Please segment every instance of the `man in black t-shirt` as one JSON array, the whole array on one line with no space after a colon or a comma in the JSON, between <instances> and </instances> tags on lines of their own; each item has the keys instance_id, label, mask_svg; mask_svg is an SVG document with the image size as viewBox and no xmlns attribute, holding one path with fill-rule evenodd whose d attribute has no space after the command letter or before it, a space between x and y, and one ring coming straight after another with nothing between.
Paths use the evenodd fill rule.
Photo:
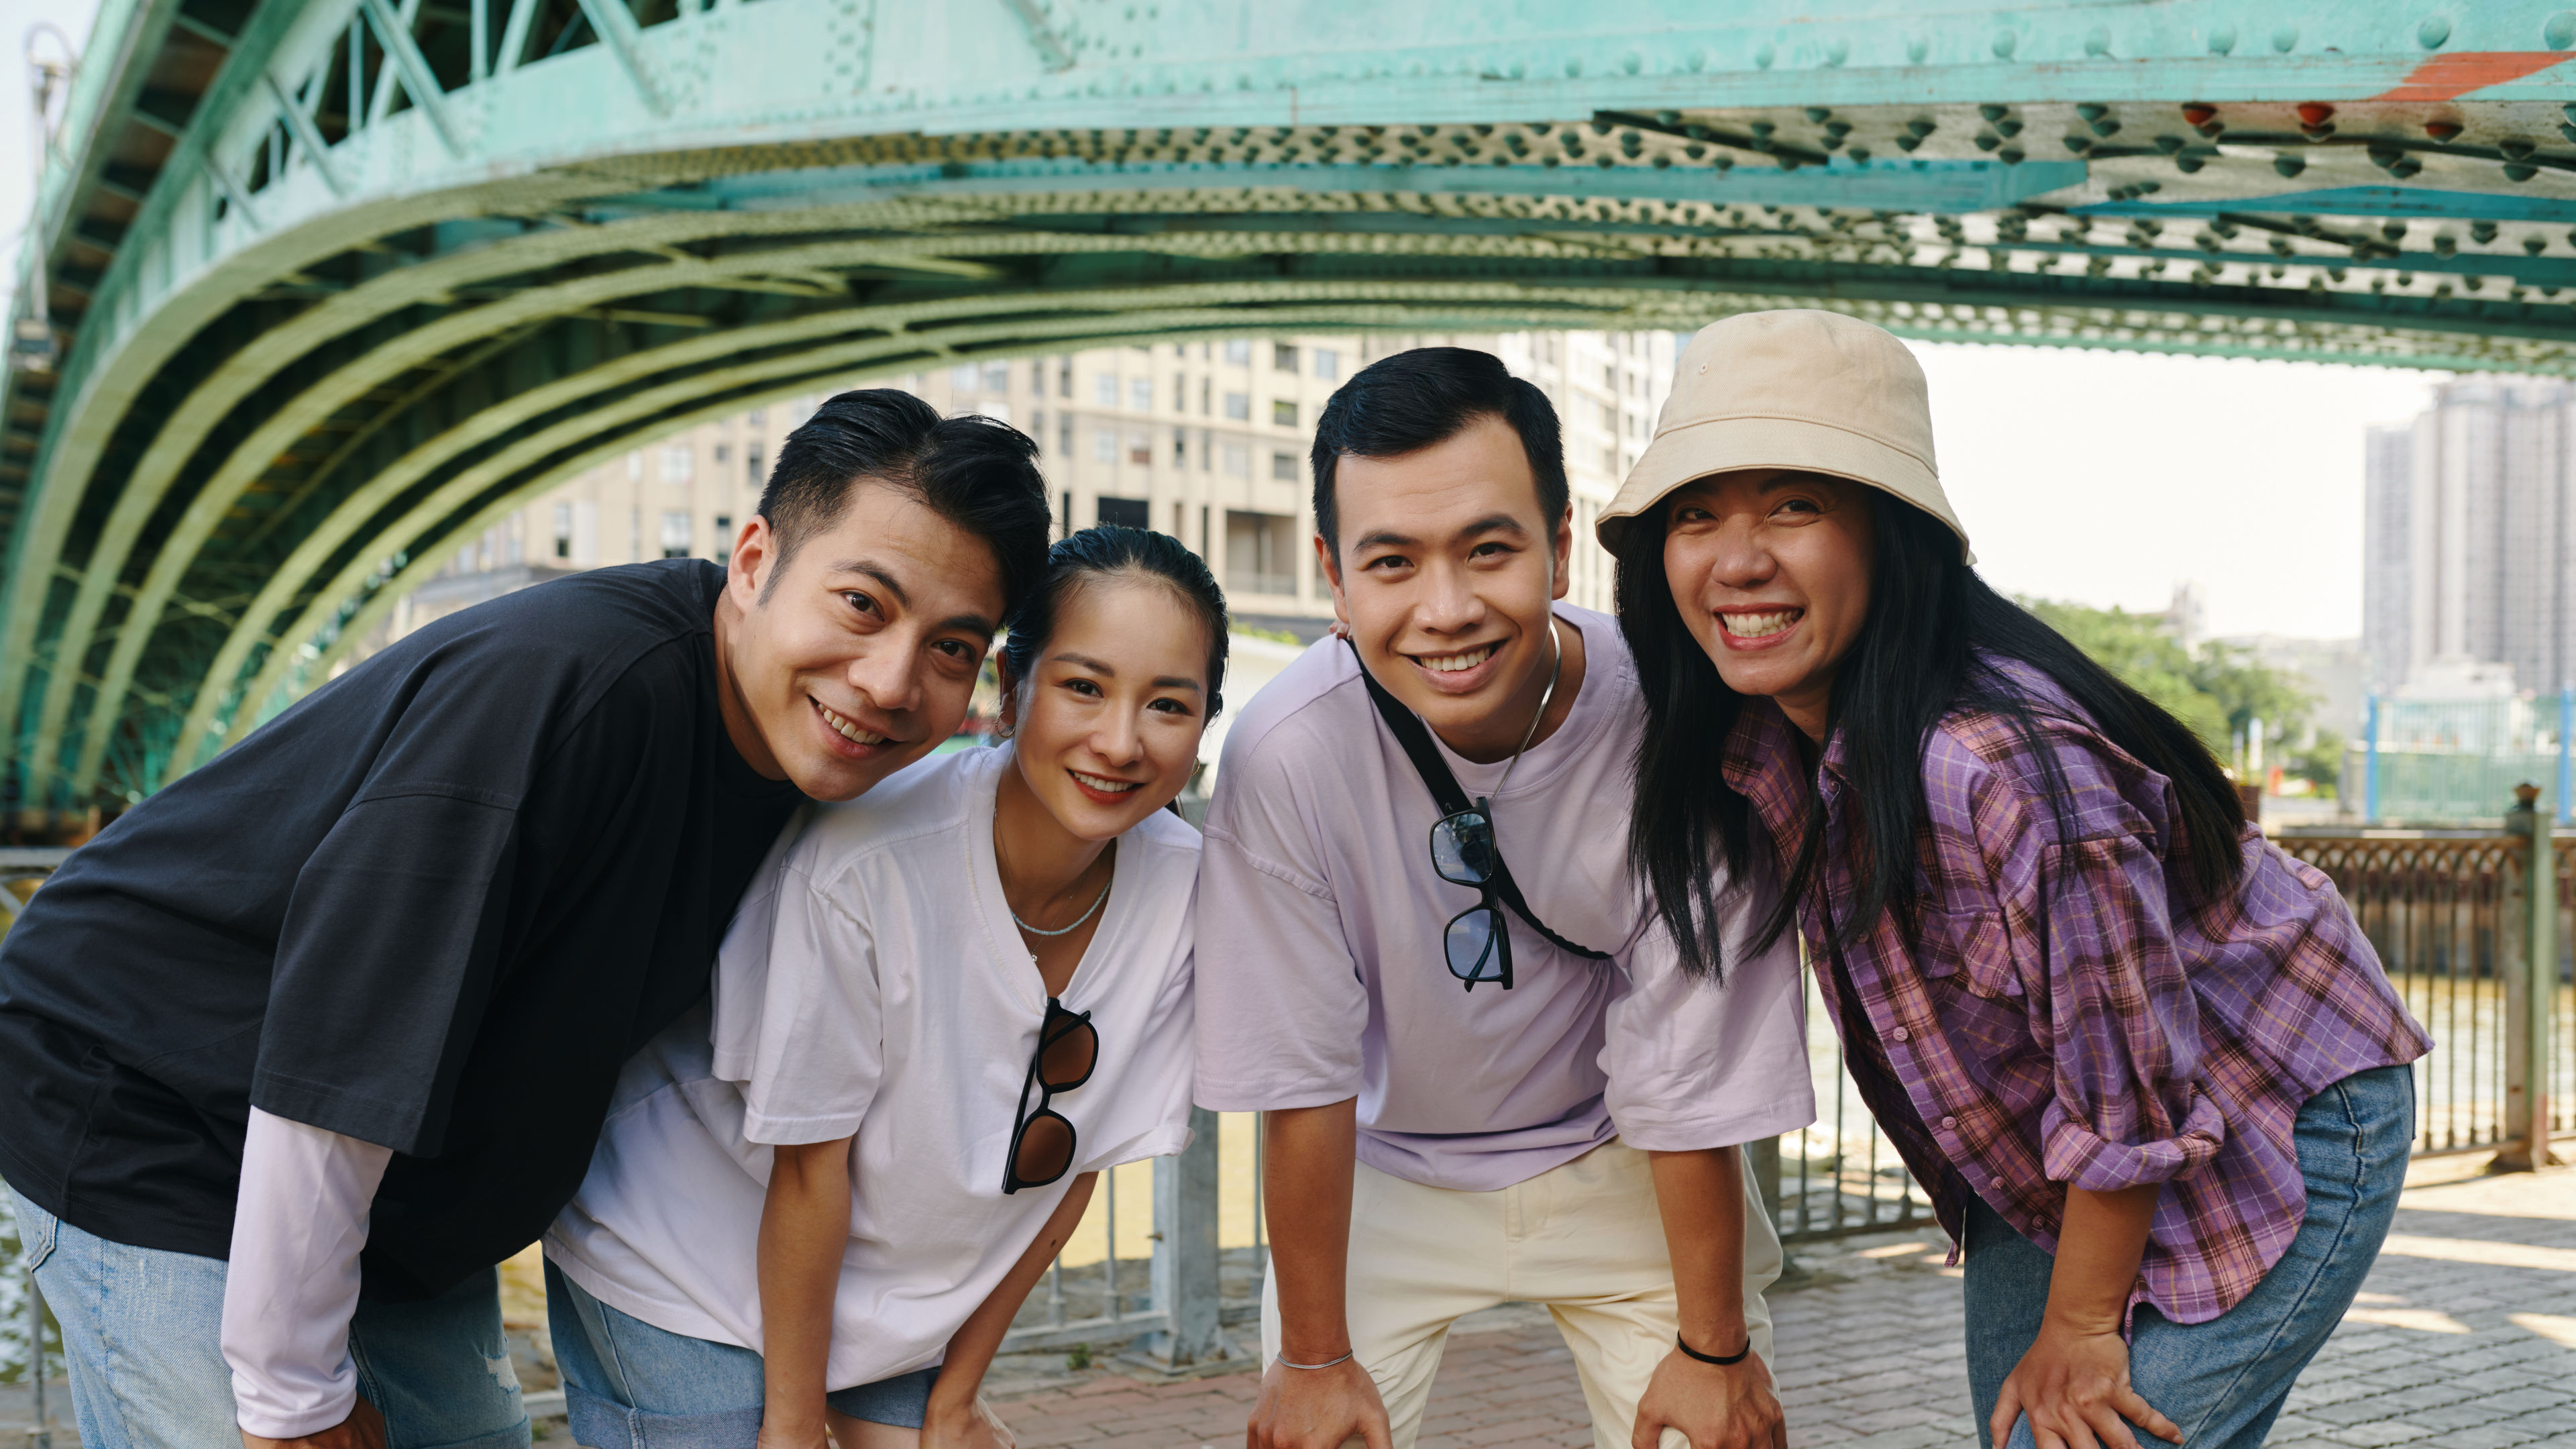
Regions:
<instances>
[{"instance_id":1,"label":"man in black t-shirt","mask_svg":"<svg viewBox=\"0 0 2576 1449\"><path fill-rule=\"evenodd\" d=\"M983 418L947 419L899 391L835 396L790 437L727 566L681 559L594 571L511 595L439 621L374 656L112 824L41 889L0 948L0 1163L47 1297L60 1319L85 1444L526 1445L530 1433L500 1330L495 1263L536 1239L581 1182L621 1063L704 995L714 950L756 866L800 803L853 798L956 731L995 628L1043 567L1051 523L1030 440Z\"/></svg>"}]
</instances>

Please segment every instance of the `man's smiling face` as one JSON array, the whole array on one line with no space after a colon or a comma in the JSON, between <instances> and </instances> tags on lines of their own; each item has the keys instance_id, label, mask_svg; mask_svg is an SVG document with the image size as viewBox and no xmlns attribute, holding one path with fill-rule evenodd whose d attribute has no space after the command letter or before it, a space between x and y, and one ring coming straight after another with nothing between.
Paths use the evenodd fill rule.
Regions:
<instances>
[{"instance_id":1,"label":"man's smiling face","mask_svg":"<svg viewBox=\"0 0 2576 1449\"><path fill-rule=\"evenodd\" d=\"M727 727L748 763L765 776L790 779L806 794L820 800L850 800L952 736L964 718L979 669L1005 605L1000 572L992 547L900 486L865 481L853 488L838 517L802 540L783 562L765 519L754 517L735 546L717 638L726 676L722 694Z\"/></svg>"},{"instance_id":2,"label":"man's smiling face","mask_svg":"<svg viewBox=\"0 0 2576 1449\"><path fill-rule=\"evenodd\" d=\"M1334 494L1339 541L1317 539L1339 614L1370 673L1460 753L1471 758L1501 758L1519 743L1546 689L1555 649L1549 624L1552 602L1566 593L1570 520L1542 518L1536 480L1519 436L1502 418L1481 415L1452 437L1407 454L1374 458L1345 454L1334 465Z\"/></svg>"}]
</instances>

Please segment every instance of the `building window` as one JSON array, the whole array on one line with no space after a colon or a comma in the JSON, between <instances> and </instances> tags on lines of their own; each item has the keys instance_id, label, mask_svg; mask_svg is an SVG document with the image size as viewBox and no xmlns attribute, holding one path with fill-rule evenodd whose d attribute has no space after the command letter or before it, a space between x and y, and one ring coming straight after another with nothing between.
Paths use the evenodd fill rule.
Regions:
<instances>
[{"instance_id":1,"label":"building window","mask_svg":"<svg viewBox=\"0 0 2576 1449\"><path fill-rule=\"evenodd\" d=\"M690 482L694 476L695 451L693 447L684 444L667 446L662 451L660 470L662 481L669 484L680 484Z\"/></svg>"},{"instance_id":2,"label":"building window","mask_svg":"<svg viewBox=\"0 0 2576 1449\"><path fill-rule=\"evenodd\" d=\"M632 450L626 456L627 476L630 481L641 480L643 469L643 456L641 450Z\"/></svg>"},{"instance_id":3,"label":"building window","mask_svg":"<svg viewBox=\"0 0 2576 1449\"><path fill-rule=\"evenodd\" d=\"M1225 416L1232 420L1248 421L1250 414L1250 399L1248 393L1230 392L1225 395Z\"/></svg>"},{"instance_id":4,"label":"building window","mask_svg":"<svg viewBox=\"0 0 2576 1449\"><path fill-rule=\"evenodd\" d=\"M1613 477L1621 476L1618 465L1618 452L1615 445L1605 445L1602 450L1602 470Z\"/></svg>"},{"instance_id":5,"label":"building window","mask_svg":"<svg viewBox=\"0 0 2576 1449\"><path fill-rule=\"evenodd\" d=\"M1096 524L1142 529L1150 528L1150 506L1148 500L1102 496L1096 500Z\"/></svg>"},{"instance_id":6,"label":"building window","mask_svg":"<svg viewBox=\"0 0 2576 1449\"><path fill-rule=\"evenodd\" d=\"M983 383L985 390L1000 393L1007 393L1009 386L1008 363L990 363L983 368Z\"/></svg>"},{"instance_id":7,"label":"building window","mask_svg":"<svg viewBox=\"0 0 2576 1449\"><path fill-rule=\"evenodd\" d=\"M1149 378L1137 378L1132 381L1130 389L1131 407L1138 412L1150 412L1153 408L1153 386Z\"/></svg>"},{"instance_id":8,"label":"building window","mask_svg":"<svg viewBox=\"0 0 2576 1449\"><path fill-rule=\"evenodd\" d=\"M755 427L762 426L765 421L765 412L763 408L756 407L749 410L746 416L746 420L749 425Z\"/></svg>"},{"instance_id":9,"label":"building window","mask_svg":"<svg viewBox=\"0 0 2576 1449\"><path fill-rule=\"evenodd\" d=\"M1224 360L1229 364L1248 365L1251 357L1251 345L1249 339L1231 339L1225 342Z\"/></svg>"},{"instance_id":10,"label":"building window","mask_svg":"<svg viewBox=\"0 0 2576 1449\"><path fill-rule=\"evenodd\" d=\"M1031 411L1028 435L1032 441L1042 449L1044 445L1045 419L1044 409L1040 408Z\"/></svg>"},{"instance_id":11,"label":"building window","mask_svg":"<svg viewBox=\"0 0 2576 1449\"><path fill-rule=\"evenodd\" d=\"M755 446L745 450L746 482L753 488L759 488L765 480L763 451Z\"/></svg>"},{"instance_id":12,"label":"building window","mask_svg":"<svg viewBox=\"0 0 2576 1449\"><path fill-rule=\"evenodd\" d=\"M1065 398L1074 397L1074 370L1070 360L1064 360L1059 363L1058 376L1058 396Z\"/></svg>"},{"instance_id":13,"label":"building window","mask_svg":"<svg viewBox=\"0 0 2576 1449\"><path fill-rule=\"evenodd\" d=\"M1138 465L1150 465L1152 459L1150 438L1145 432L1135 432L1128 435L1127 444L1127 462Z\"/></svg>"},{"instance_id":14,"label":"building window","mask_svg":"<svg viewBox=\"0 0 2576 1449\"><path fill-rule=\"evenodd\" d=\"M1173 379L1173 408L1176 413L1185 413L1187 409L1186 378L1176 375Z\"/></svg>"},{"instance_id":15,"label":"building window","mask_svg":"<svg viewBox=\"0 0 2576 1449\"><path fill-rule=\"evenodd\" d=\"M733 540L733 518L729 515L718 514L714 519L714 536L711 546L711 556L721 563L728 559Z\"/></svg>"},{"instance_id":16,"label":"building window","mask_svg":"<svg viewBox=\"0 0 2576 1449\"><path fill-rule=\"evenodd\" d=\"M1075 427L1074 418L1069 414L1059 414L1058 427L1058 453L1069 460L1073 457Z\"/></svg>"},{"instance_id":17,"label":"building window","mask_svg":"<svg viewBox=\"0 0 2576 1449\"><path fill-rule=\"evenodd\" d=\"M1117 407L1119 399L1118 380L1114 375L1102 374L1095 379L1095 401L1098 406L1112 408Z\"/></svg>"},{"instance_id":18,"label":"building window","mask_svg":"<svg viewBox=\"0 0 2576 1449\"><path fill-rule=\"evenodd\" d=\"M1298 348L1294 345L1285 343L1275 343L1273 353L1274 370L1294 374L1299 370Z\"/></svg>"},{"instance_id":19,"label":"building window","mask_svg":"<svg viewBox=\"0 0 2576 1449\"><path fill-rule=\"evenodd\" d=\"M557 503L554 508L554 537L553 558L569 561L573 556L574 520L574 509L571 503Z\"/></svg>"},{"instance_id":20,"label":"building window","mask_svg":"<svg viewBox=\"0 0 2576 1449\"><path fill-rule=\"evenodd\" d=\"M1229 443L1223 446L1223 472L1229 476L1241 478L1249 478L1249 449L1242 445Z\"/></svg>"},{"instance_id":21,"label":"building window","mask_svg":"<svg viewBox=\"0 0 2576 1449\"><path fill-rule=\"evenodd\" d=\"M1297 591L1294 571L1296 554L1295 521L1293 517L1229 510L1226 515L1225 586L1229 593L1288 595Z\"/></svg>"},{"instance_id":22,"label":"building window","mask_svg":"<svg viewBox=\"0 0 2576 1449\"><path fill-rule=\"evenodd\" d=\"M692 553L692 521L689 513L682 511L664 511L661 516L661 558L684 558Z\"/></svg>"},{"instance_id":23,"label":"building window","mask_svg":"<svg viewBox=\"0 0 2576 1449\"><path fill-rule=\"evenodd\" d=\"M1271 478L1275 481L1295 481L1299 478L1298 459L1294 452L1273 452L1271 460Z\"/></svg>"},{"instance_id":24,"label":"building window","mask_svg":"<svg viewBox=\"0 0 2576 1449\"><path fill-rule=\"evenodd\" d=\"M727 463L730 459L730 445L721 441L712 445L712 461L719 465Z\"/></svg>"},{"instance_id":25,"label":"building window","mask_svg":"<svg viewBox=\"0 0 2576 1449\"><path fill-rule=\"evenodd\" d=\"M1117 434L1112 430L1100 429L1095 431L1092 453L1096 462L1111 463L1115 461L1117 449Z\"/></svg>"},{"instance_id":26,"label":"building window","mask_svg":"<svg viewBox=\"0 0 2576 1449\"><path fill-rule=\"evenodd\" d=\"M958 364L952 368L950 374L950 385L953 391L974 391L978 386L979 370L975 364Z\"/></svg>"},{"instance_id":27,"label":"building window","mask_svg":"<svg viewBox=\"0 0 2576 1449\"><path fill-rule=\"evenodd\" d=\"M1315 348L1313 352L1313 370L1316 378L1327 381L1337 380L1339 375L1339 362L1337 349Z\"/></svg>"},{"instance_id":28,"label":"building window","mask_svg":"<svg viewBox=\"0 0 2576 1449\"><path fill-rule=\"evenodd\" d=\"M1602 399L1599 403L1601 427L1606 431L1617 432L1619 423L1618 411L1615 402Z\"/></svg>"},{"instance_id":29,"label":"building window","mask_svg":"<svg viewBox=\"0 0 2576 1449\"><path fill-rule=\"evenodd\" d=\"M1186 428L1175 426L1172 431L1172 462L1175 467L1181 467L1186 465L1188 454Z\"/></svg>"},{"instance_id":30,"label":"building window","mask_svg":"<svg viewBox=\"0 0 2576 1449\"><path fill-rule=\"evenodd\" d=\"M1046 363L1044 359L1032 360L1030 378L1032 390L1035 395L1042 397L1046 394L1046 384L1045 375Z\"/></svg>"},{"instance_id":31,"label":"building window","mask_svg":"<svg viewBox=\"0 0 2576 1449\"><path fill-rule=\"evenodd\" d=\"M1284 400L1273 400L1272 419L1274 425L1292 428L1298 426L1298 406L1295 401Z\"/></svg>"},{"instance_id":32,"label":"building window","mask_svg":"<svg viewBox=\"0 0 2576 1449\"><path fill-rule=\"evenodd\" d=\"M1202 378L1200 409L1202 416L1213 416L1212 389L1212 379Z\"/></svg>"},{"instance_id":33,"label":"building window","mask_svg":"<svg viewBox=\"0 0 2576 1449\"><path fill-rule=\"evenodd\" d=\"M1615 392L1618 385L1618 371L1615 363L1604 363L1604 387Z\"/></svg>"}]
</instances>

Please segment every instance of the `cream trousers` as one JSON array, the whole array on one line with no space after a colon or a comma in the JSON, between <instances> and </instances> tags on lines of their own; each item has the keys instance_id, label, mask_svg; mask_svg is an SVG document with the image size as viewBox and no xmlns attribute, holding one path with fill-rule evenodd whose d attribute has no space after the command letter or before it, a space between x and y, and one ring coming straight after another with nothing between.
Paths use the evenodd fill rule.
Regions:
<instances>
[{"instance_id":1,"label":"cream trousers","mask_svg":"<svg viewBox=\"0 0 2576 1449\"><path fill-rule=\"evenodd\" d=\"M1356 1358L1371 1373L1389 1413L1395 1449L1413 1449L1450 1328L1463 1315L1516 1300L1546 1305L1574 1358L1599 1449L1628 1449L1639 1401L1678 1332L1676 1294L1647 1154L1616 1139L1526 1182L1497 1191L1469 1192L1424 1186L1356 1165L1348 1271L1348 1327ZM1783 1268L1780 1243L1747 1173L1743 1301L1754 1350L1774 1371L1771 1320L1762 1294ZM1265 1278L1262 1324L1265 1363L1281 1352L1274 1279ZM1688 1449L1685 1437L1668 1428L1661 1449ZM1733 1346L1693 1345L1714 1353Z\"/></svg>"}]
</instances>

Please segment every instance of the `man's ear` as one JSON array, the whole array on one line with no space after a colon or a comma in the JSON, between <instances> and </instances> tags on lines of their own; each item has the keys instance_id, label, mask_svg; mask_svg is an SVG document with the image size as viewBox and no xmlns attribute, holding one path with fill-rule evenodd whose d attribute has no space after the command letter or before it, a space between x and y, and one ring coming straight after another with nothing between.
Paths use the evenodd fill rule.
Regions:
<instances>
[{"instance_id":1,"label":"man's ear","mask_svg":"<svg viewBox=\"0 0 2576 1449\"><path fill-rule=\"evenodd\" d=\"M727 592L735 596L737 604L747 609L765 604L767 591L774 583L773 575L778 565L778 538L765 516L755 514L745 522L733 544L728 560Z\"/></svg>"},{"instance_id":2,"label":"man's ear","mask_svg":"<svg viewBox=\"0 0 2576 1449\"><path fill-rule=\"evenodd\" d=\"M1573 510L1570 503L1557 523L1552 544L1552 598L1562 600L1568 595L1570 583L1570 555L1573 539Z\"/></svg>"},{"instance_id":3,"label":"man's ear","mask_svg":"<svg viewBox=\"0 0 2576 1449\"><path fill-rule=\"evenodd\" d=\"M1347 637L1350 622L1337 555L1331 541L1319 532L1312 539L1322 572L1331 592L1336 620L1340 625L1342 634Z\"/></svg>"}]
</instances>

